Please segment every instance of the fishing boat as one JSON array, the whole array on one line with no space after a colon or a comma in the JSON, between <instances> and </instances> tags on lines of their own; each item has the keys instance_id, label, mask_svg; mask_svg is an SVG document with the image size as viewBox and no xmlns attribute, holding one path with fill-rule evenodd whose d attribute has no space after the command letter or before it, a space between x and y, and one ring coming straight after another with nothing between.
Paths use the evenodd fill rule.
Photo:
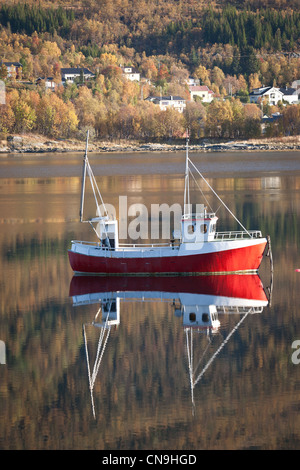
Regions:
<instances>
[{"instance_id":1,"label":"fishing boat","mask_svg":"<svg viewBox=\"0 0 300 470\"><path fill-rule=\"evenodd\" d=\"M258 271L268 240L259 230L247 230L221 199L189 157L189 139L186 140L186 151L184 195L184 209L181 220L181 229L166 243L119 244L118 220L109 216L87 156L88 144L88 134L83 162L80 213L80 222L87 222L92 226L97 239L92 242L88 241L72 240L68 254L71 267L75 273L79 273L103 275L156 275L160 276L173 274L181 275L237 273L252 273ZM190 200L189 178L193 170L198 174L225 208L239 224L242 230L217 232L216 227L218 219L215 212L210 212L200 203L201 212L193 212ZM91 183L96 203L96 217L85 220L83 216L85 188L87 174Z\"/></svg>"}]
</instances>

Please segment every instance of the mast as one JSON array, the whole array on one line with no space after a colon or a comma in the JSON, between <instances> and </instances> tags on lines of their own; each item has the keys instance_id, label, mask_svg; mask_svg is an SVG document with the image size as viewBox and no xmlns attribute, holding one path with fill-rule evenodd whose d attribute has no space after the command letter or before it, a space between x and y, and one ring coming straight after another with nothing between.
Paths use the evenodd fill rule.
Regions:
<instances>
[{"instance_id":1,"label":"mast","mask_svg":"<svg viewBox=\"0 0 300 470\"><path fill-rule=\"evenodd\" d=\"M188 128L186 131L186 160L185 175L185 179L184 198L184 215L187 209L188 213L190 210L190 201L189 182L189 160L188 153L189 137Z\"/></svg>"},{"instance_id":2,"label":"mast","mask_svg":"<svg viewBox=\"0 0 300 470\"><path fill-rule=\"evenodd\" d=\"M89 130L87 130L86 145L85 153L83 162L82 177L82 178L81 199L79 217L80 215L80 222L82 222L83 216L84 199L85 189L86 174L87 162L88 141L89 134Z\"/></svg>"}]
</instances>

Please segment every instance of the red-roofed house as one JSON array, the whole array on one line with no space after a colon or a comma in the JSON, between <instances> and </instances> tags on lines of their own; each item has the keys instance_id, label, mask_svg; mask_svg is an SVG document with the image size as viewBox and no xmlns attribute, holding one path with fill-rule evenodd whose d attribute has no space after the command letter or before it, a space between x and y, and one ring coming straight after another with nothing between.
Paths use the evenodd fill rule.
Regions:
<instances>
[{"instance_id":1,"label":"red-roofed house","mask_svg":"<svg viewBox=\"0 0 300 470\"><path fill-rule=\"evenodd\" d=\"M189 86L190 96L192 101L196 99L197 96L201 101L209 103L213 100L214 96L214 93L207 86L203 85L199 86L195 85L193 86Z\"/></svg>"}]
</instances>

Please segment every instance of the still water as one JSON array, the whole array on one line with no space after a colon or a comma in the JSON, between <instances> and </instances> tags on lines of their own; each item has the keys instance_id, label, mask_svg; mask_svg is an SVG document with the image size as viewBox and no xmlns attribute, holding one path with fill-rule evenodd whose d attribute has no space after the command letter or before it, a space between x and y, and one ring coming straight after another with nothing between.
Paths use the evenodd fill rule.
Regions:
<instances>
[{"instance_id":1,"label":"still water","mask_svg":"<svg viewBox=\"0 0 300 470\"><path fill-rule=\"evenodd\" d=\"M201 170L220 197L248 229L258 229L271 236L274 270L271 276L269 257L263 260L259 276L230 276L209 278L111 279L74 277L66 256L71 239L94 240L88 224L79 224L78 217L80 196L82 155L65 154L0 156L0 250L1 256L0 291L0 450L50 449L146 450L257 449L300 449L300 364L294 342L300 339L300 271L299 241L300 231L300 160L298 152L268 153L191 154L191 159ZM127 196L128 204L141 203L150 208L151 204L183 202L184 153L152 154L94 154L90 159L105 201L119 208L119 195ZM236 228L235 222L210 195L207 188L201 187L205 198L220 218L219 228Z\"/></svg>"}]
</instances>

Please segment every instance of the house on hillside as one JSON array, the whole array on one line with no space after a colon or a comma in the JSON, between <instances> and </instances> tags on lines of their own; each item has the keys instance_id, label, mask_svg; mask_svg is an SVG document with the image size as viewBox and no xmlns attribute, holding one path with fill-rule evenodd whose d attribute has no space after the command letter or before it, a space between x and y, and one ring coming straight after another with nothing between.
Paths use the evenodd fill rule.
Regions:
<instances>
[{"instance_id":1,"label":"house on hillside","mask_svg":"<svg viewBox=\"0 0 300 470\"><path fill-rule=\"evenodd\" d=\"M300 90L300 80L296 80L292 83L291 87L296 89L297 91Z\"/></svg>"},{"instance_id":2,"label":"house on hillside","mask_svg":"<svg viewBox=\"0 0 300 470\"><path fill-rule=\"evenodd\" d=\"M121 67L123 73L123 77L124 75L126 79L133 81L140 81L140 74L136 68L130 66L128 67Z\"/></svg>"},{"instance_id":3,"label":"house on hillside","mask_svg":"<svg viewBox=\"0 0 300 470\"><path fill-rule=\"evenodd\" d=\"M190 77L186 80L186 85L187 83L188 87L192 86L196 86L200 84L200 80L198 79L192 78L194 77Z\"/></svg>"},{"instance_id":4,"label":"house on hillside","mask_svg":"<svg viewBox=\"0 0 300 470\"><path fill-rule=\"evenodd\" d=\"M191 99L191 101L195 101L198 97L202 102L210 103L214 98L214 94L212 90L210 90L207 86L203 85L199 86L195 85L191 86L189 86L189 90Z\"/></svg>"},{"instance_id":5,"label":"house on hillside","mask_svg":"<svg viewBox=\"0 0 300 470\"><path fill-rule=\"evenodd\" d=\"M300 89L292 88L284 87L286 88L280 88L280 90L283 94L283 101L287 102L290 104L297 104L299 103L299 99Z\"/></svg>"},{"instance_id":6,"label":"house on hillside","mask_svg":"<svg viewBox=\"0 0 300 470\"><path fill-rule=\"evenodd\" d=\"M95 75L91 71L86 68L82 67L72 67L70 68L61 68L61 74L62 82L63 84L68 83L73 83L76 78L84 77L82 78L85 80L90 79L95 77Z\"/></svg>"},{"instance_id":7,"label":"house on hillside","mask_svg":"<svg viewBox=\"0 0 300 470\"><path fill-rule=\"evenodd\" d=\"M265 134L266 132L267 125L270 124L274 123L274 122L279 120L282 119L282 114L278 112L274 113L270 116L264 115L262 118L261 128L262 130L262 134Z\"/></svg>"},{"instance_id":8,"label":"house on hillside","mask_svg":"<svg viewBox=\"0 0 300 470\"><path fill-rule=\"evenodd\" d=\"M5 66L7 70L7 74L8 78L12 78L21 79L22 77L22 69L23 67L21 63L19 62L7 62L1 61L1 66L3 65Z\"/></svg>"},{"instance_id":9,"label":"house on hillside","mask_svg":"<svg viewBox=\"0 0 300 470\"><path fill-rule=\"evenodd\" d=\"M265 98L267 99L270 105L277 105L279 101L283 101L284 94L283 93L279 88L273 87L263 87L261 88L256 88L251 91L249 95L250 101L250 103L256 103L256 104L260 102Z\"/></svg>"},{"instance_id":10,"label":"house on hillside","mask_svg":"<svg viewBox=\"0 0 300 470\"><path fill-rule=\"evenodd\" d=\"M43 81L45 85L45 89L55 91L58 85L57 84L54 80L54 77L39 77L36 81L36 83L37 85L43 83Z\"/></svg>"},{"instance_id":11,"label":"house on hillside","mask_svg":"<svg viewBox=\"0 0 300 470\"><path fill-rule=\"evenodd\" d=\"M186 100L183 98L179 96L151 96L153 97L148 97L147 100L152 102L157 105L159 105L160 109L164 111L168 109L174 109L179 112L182 113L186 107Z\"/></svg>"}]
</instances>

